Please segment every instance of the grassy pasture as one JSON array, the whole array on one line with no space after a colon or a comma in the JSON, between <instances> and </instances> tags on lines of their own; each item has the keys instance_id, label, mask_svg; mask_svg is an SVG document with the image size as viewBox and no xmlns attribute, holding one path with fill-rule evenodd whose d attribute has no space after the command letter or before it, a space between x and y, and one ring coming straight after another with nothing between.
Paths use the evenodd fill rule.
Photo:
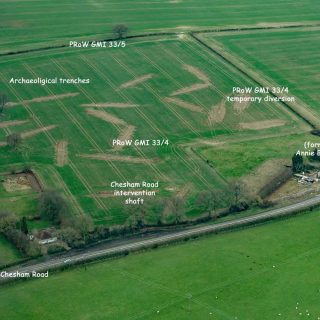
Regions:
<instances>
[{"instance_id":1,"label":"grassy pasture","mask_svg":"<svg viewBox=\"0 0 320 320\"><path fill-rule=\"evenodd\" d=\"M248 0L242 1L232 0L228 1L220 0L213 1L209 0L185 0L173 1L169 0L161 1L153 0L146 2L131 0L120 1L102 0L71 0L67 2L62 0L56 1L45 0L41 1L32 0L24 1L17 0L7 1L0 1L1 10L0 19L1 39L0 51L5 52L24 48L29 48L64 42L74 39L85 39L99 37L106 38L111 36L110 31L115 24L124 23L128 25L132 34L148 32L156 32L170 30L182 30L219 27L273 23L310 23L319 22L319 0L303 0L293 5L289 0L276 1Z\"/></svg>"},{"instance_id":2,"label":"grassy pasture","mask_svg":"<svg viewBox=\"0 0 320 320\"><path fill-rule=\"evenodd\" d=\"M25 140L25 146L28 151L25 155L10 151L8 147L2 147L0 164L8 170L12 163L33 163L41 179L48 187L60 189L70 201L76 212L85 212L90 214L100 223L114 224L123 222L126 217L117 199L96 196L100 192L111 191L110 181L160 181L159 196L169 196L173 191L178 192L188 185L190 197L199 191L213 187L222 188L223 183L203 160L180 145L201 138L212 138L222 134L234 136L239 132L258 137L260 132L240 129L238 123L277 119L283 120L285 124L281 127L277 128L278 132L289 132L293 129L300 131L300 122L290 116L282 106L273 104L252 104L241 114L236 113L231 104L225 104L225 117L221 123L212 123L208 121L209 111L215 113L216 107L231 93L232 87L242 84L251 85L247 79L212 56L198 44L188 38L180 39L172 37L167 39L151 39L151 41L131 41L126 49L57 50L49 54L29 55L19 58L7 58L1 62L1 91L8 92L11 102L28 101L23 104L8 108L3 120L29 120L24 124L0 130L3 136L9 132L25 132L44 126L57 125L51 130L34 136ZM169 139L169 146L157 147L131 147L113 153L122 157L129 156L156 160L149 163L138 163L94 160L80 157L83 154L110 153L112 140L118 137L123 125L109 123L88 114L82 104L99 103L105 102L133 103L139 106L134 108L107 108L107 113L136 128L132 139ZM196 67L208 77L211 83L210 87L178 96L182 101L201 107L201 112L190 111L165 100L174 91L201 82L195 75L184 69L185 64ZM86 78L90 77L91 83L87 85L13 85L8 83L12 75L12 70L16 70L15 76L29 78L43 77ZM69 164L63 167L55 166L55 143L62 140L68 141ZM32 98L79 92L77 96L54 100L38 102L27 102ZM121 90L121 84L151 73L152 78L134 87Z\"/></svg>"},{"instance_id":3,"label":"grassy pasture","mask_svg":"<svg viewBox=\"0 0 320 320\"><path fill-rule=\"evenodd\" d=\"M309 140L316 141L311 135L303 134L295 134L279 137L266 138L259 140L231 142L225 144L212 147L200 147L198 150L204 157L212 162L216 170L226 178L231 180L239 178L250 173L251 172L264 162L271 159L288 159L289 164L292 156L295 153L299 150L303 150L303 146L304 142Z\"/></svg>"},{"instance_id":4,"label":"grassy pasture","mask_svg":"<svg viewBox=\"0 0 320 320\"><path fill-rule=\"evenodd\" d=\"M9 242L1 235L0 236L0 265L4 265L7 264L12 263L22 258L20 254L14 246Z\"/></svg>"},{"instance_id":5,"label":"grassy pasture","mask_svg":"<svg viewBox=\"0 0 320 320\"><path fill-rule=\"evenodd\" d=\"M266 224L262 226L215 236L210 236L195 241L128 256L118 260L103 262L51 275L46 279L20 283L0 289L0 305L2 315L9 319L63 319L172 319L217 319L221 320L240 319L266 320L273 319L315 319L319 316L320 282L318 269L319 255L319 223L320 211L315 211L305 215L282 221Z\"/></svg>"},{"instance_id":6,"label":"grassy pasture","mask_svg":"<svg viewBox=\"0 0 320 320\"><path fill-rule=\"evenodd\" d=\"M318 89L320 85L319 71L320 69L320 32L319 28L313 28L309 29L297 29L282 31L246 32L242 33L229 33L222 36L211 34L204 37L209 41L214 40L223 45L224 49L229 52L249 68L260 74L262 78L266 78L271 81L274 85L285 86L289 87L289 95L294 95L301 101L317 116L319 116L320 105L319 102L320 94Z\"/></svg>"}]
</instances>

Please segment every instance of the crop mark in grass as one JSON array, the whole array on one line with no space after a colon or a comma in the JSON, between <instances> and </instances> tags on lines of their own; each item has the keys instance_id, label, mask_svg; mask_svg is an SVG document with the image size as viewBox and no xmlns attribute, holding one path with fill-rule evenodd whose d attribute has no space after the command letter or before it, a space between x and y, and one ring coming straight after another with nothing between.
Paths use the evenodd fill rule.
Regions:
<instances>
[{"instance_id":1,"label":"crop mark in grass","mask_svg":"<svg viewBox=\"0 0 320 320\"><path fill-rule=\"evenodd\" d=\"M112 124L118 125L127 126L127 123L123 120L119 118L104 111L101 111L93 109L87 109L86 112L90 115Z\"/></svg>"},{"instance_id":2,"label":"crop mark in grass","mask_svg":"<svg viewBox=\"0 0 320 320\"><path fill-rule=\"evenodd\" d=\"M226 104L225 100L224 100L219 103L219 104L212 107L208 114L208 121L210 125L212 125L222 123L226 115L226 108L225 104Z\"/></svg>"},{"instance_id":3,"label":"crop mark in grass","mask_svg":"<svg viewBox=\"0 0 320 320\"><path fill-rule=\"evenodd\" d=\"M152 78L153 76L153 74L148 74L138 77L135 79L122 84L122 85L119 87L123 89L127 88L134 87Z\"/></svg>"},{"instance_id":4,"label":"crop mark in grass","mask_svg":"<svg viewBox=\"0 0 320 320\"><path fill-rule=\"evenodd\" d=\"M211 84L209 83L198 83L187 87L182 88L173 92L170 96L175 96L183 94L185 94L193 92L202 90L207 88L210 87Z\"/></svg>"},{"instance_id":5,"label":"crop mark in grass","mask_svg":"<svg viewBox=\"0 0 320 320\"><path fill-rule=\"evenodd\" d=\"M60 184L63 188L68 197L71 201L72 202L74 207L79 211L77 212L83 213L82 209L73 195L62 179L60 178L61 183ZM43 125L39 118L35 115L31 109L27 104L23 102L22 104L23 106L35 122L39 127L43 127ZM8 85L8 87L16 98L17 98L17 100L23 101L19 96L16 90L12 85ZM46 131L44 132L48 139L53 145L55 142L54 138L51 136L50 132ZM54 172L55 176L58 176L58 174L55 170L51 170ZM3 81L3 80L0 75L0 80ZM25 65L28 70L29 70L27 65ZM41 184L44 185L44 183Z\"/></svg>"},{"instance_id":6,"label":"crop mark in grass","mask_svg":"<svg viewBox=\"0 0 320 320\"><path fill-rule=\"evenodd\" d=\"M121 130L120 133L119 137L116 139L122 141L131 140L133 136L134 132L136 129L136 127L131 125L129 125L129 126ZM115 145L112 150L115 151L120 151L126 146L122 145Z\"/></svg>"},{"instance_id":7,"label":"crop mark in grass","mask_svg":"<svg viewBox=\"0 0 320 320\"><path fill-rule=\"evenodd\" d=\"M21 138L23 139L30 138L41 133L49 131L57 127L56 125L51 125L47 126L32 130L24 132L21 133Z\"/></svg>"},{"instance_id":8,"label":"crop mark in grass","mask_svg":"<svg viewBox=\"0 0 320 320\"><path fill-rule=\"evenodd\" d=\"M186 70L191 73L195 76L200 80L204 82L205 83L210 83L211 81L210 79L203 71L196 67L186 64L184 64L183 67Z\"/></svg>"},{"instance_id":9,"label":"crop mark in grass","mask_svg":"<svg viewBox=\"0 0 320 320\"><path fill-rule=\"evenodd\" d=\"M152 159L142 158L130 156L123 156L111 154L101 153L99 154L82 154L78 155L79 157L84 158L96 160L104 160L122 162L140 164L148 164L155 163L161 161L158 159Z\"/></svg>"},{"instance_id":10,"label":"crop mark in grass","mask_svg":"<svg viewBox=\"0 0 320 320\"><path fill-rule=\"evenodd\" d=\"M205 113L205 109L203 107L187 102L177 98L170 98L168 97L163 99L165 102L174 104L182 108L186 109L190 111L201 113Z\"/></svg>"},{"instance_id":11,"label":"crop mark in grass","mask_svg":"<svg viewBox=\"0 0 320 320\"><path fill-rule=\"evenodd\" d=\"M83 184L89 192L89 193L94 194L91 187L80 172L76 167L70 159L69 164L74 173ZM77 121L65 106L62 101L58 99L57 102L58 104L66 114L66 115L70 117L71 121L77 125L78 123ZM43 127L41 120L34 114L30 108L27 103L23 103L23 105L28 111L35 121L39 127ZM95 201L99 208L103 208L107 211L109 211L107 207L98 198L94 198ZM39 77L31 68L28 64L24 63L25 68L33 77ZM53 136L49 132L45 131L45 133L53 146L55 146L56 142ZM51 95L49 96L55 96L49 87L45 87L46 91ZM52 62L57 65L54 59L51 59ZM72 200L77 201L72 194ZM93 143L96 143L90 136L87 138L92 139ZM10 86L11 90L14 91L14 87ZM18 98L18 95L15 91L15 96ZM68 188L68 190L71 195L71 192ZM78 207L80 205L77 203ZM84 132L86 134L85 129ZM21 99L17 99L20 100L21 102Z\"/></svg>"},{"instance_id":12,"label":"crop mark in grass","mask_svg":"<svg viewBox=\"0 0 320 320\"><path fill-rule=\"evenodd\" d=\"M61 167L65 166L68 162L68 142L64 140L60 140L62 141L58 141L55 146L55 159L57 166Z\"/></svg>"},{"instance_id":13,"label":"crop mark in grass","mask_svg":"<svg viewBox=\"0 0 320 320\"><path fill-rule=\"evenodd\" d=\"M242 129L259 130L282 126L286 124L288 122L284 120L275 119L271 119L273 120L257 121L255 122L239 123L239 127Z\"/></svg>"},{"instance_id":14,"label":"crop mark in grass","mask_svg":"<svg viewBox=\"0 0 320 320\"><path fill-rule=\"evenodd\" d=\"M125 103L92 103L90 104L84 104L80 105L83 107L87 107L104 108L134 108L139 106L137 104Z\"/></svg>"},{"instance_id":15,"label":"crop mark in grass","mask_svg":"<svg viewBox=\"0 0 320 320\"><path fill-rule=\"evenodd\" d=\"M29 121L27 120L12 120L14 121L10 121L0 122L0 128L7 128L11 126L21 125Z\"/></svg>"},{"instance_id":16,"label":"crop mark in grass","mask_svg":"<svg viewBox=\"0 0 320 320\"><path fill-rule=\"evenodd\" d=\"M236 114L240 114L242 113L250 106L251 102L249 101L244 101L240 102L236 101L233 105L233 108ZM248 100L250 99L250 95L246 94L241 95L239 96L241 97Z\"/></svg>"},{"instance_id":17,"label":"crop mark in grass","mask_svg":"<svg viewBox=\"0 0 320 320\"><path fill-rule=\"evenodd\" d=\"M12 107L17 105L35 103L48 102L46 101L58 100L66 98L74 97L80 94L78 93L67 93L65 94L53 95L41 97L34 98L29 100L22 100L18 102L10 102L6 105L9 107Z\"/></svg>"}]
</instances>

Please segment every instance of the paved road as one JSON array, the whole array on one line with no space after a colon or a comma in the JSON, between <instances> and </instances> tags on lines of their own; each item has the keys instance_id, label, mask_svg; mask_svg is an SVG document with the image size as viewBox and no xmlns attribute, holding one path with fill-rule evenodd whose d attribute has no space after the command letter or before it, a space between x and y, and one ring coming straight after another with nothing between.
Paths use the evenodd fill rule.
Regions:
<instances>
[{"instance_id":1,"label":"paved road","mask_svg":"<svg viewBox=\"0 0 320 320\"><path fill-rule=\"evenodd\" d=\"M91 248L85 252L73 254L68 257L61 257L53 258L48 261L27 266L16 266L7 270L9 272L32 273L33 271L42 272L70 264L75 264L81 262L93 260L98 258L111 256L116 254L120 254L129 251L134 251L176 241L181 240L195 236L211 233L233 228L259 223L274 218L289 215L301 211L320 204L320 196L315 196L317 197L284 207L263 212L249 217L241 218L226 222L216 224L193 227L187 230L180 231L176 231L166 235L155 235L154 238L132 242L128 244L122 244L109 248L103 249ZM0 275L0 282L4 282L14 280L14 278L5 278Z\"/></svg>"}]
</instances>

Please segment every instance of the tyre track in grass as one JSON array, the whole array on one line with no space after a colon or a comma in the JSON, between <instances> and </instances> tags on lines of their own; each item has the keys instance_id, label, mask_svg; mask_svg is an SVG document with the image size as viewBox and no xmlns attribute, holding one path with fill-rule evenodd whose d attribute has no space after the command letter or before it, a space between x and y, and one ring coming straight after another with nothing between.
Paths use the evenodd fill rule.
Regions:
<instances>
[{"instance_id":1,"label":"tyre track in grass","mask_svg":"<svg viewBox=\"0 0 320 320\"><path fill-rule=\"evenodd\" d=\"M261 87L269 87L268 81L262 79L258 79L251 73L255 71L246 71L241 67L234 62L229 59L225 54L214 48L199 37L194 34L191 34L191 37L210 52L221 59L234 68L249 79ZM292 112L311 127L311 128L316 129L320 126L320 122L315 120L317 115L314 115L312 111L308 109L304 109L306 112L306 114L302 114L295 107L284 101L279 101L280 104L284 106ZM275 98L280 98L277 94L270 92L269 95Z\"/></svg>"},{"instance_id":2,"label":"tyre track in grass","mask_svg":"<svg viewBox=\"0 0 320 320\"><path fill-rule=\"evenodd\" d=\"M187 161L178 153L176 153L183 162L184 163L185 163L187 167L191 170L193 169ZM200 179L205 185L209 186L211 185L205 178L200 175L198 176ZM149 91L151 90L152 93L157 96L160 101L161 101L161 97L150 87L147 86L149 85L144 84L144 86L148 87ZM129 69L123 64L123 68L127 70ZM131 70L133 76L135 77L136 76ZM117 62L120 63L122 62ZM163 133L162 134L163 136Z\"/></svg>"},{"instance_id":3,"label":"tyre track in grass","mask_svg":"<svg viewBox=\"0 0 320 320\"><path fill-rule=\"evenodd\" d=\"M23 106L29 114L39 128L44 127L43 123L41 121L35 114L27 104L23 102L23 100L18 94L11 84L6 85L14 95L18 101L22 101ZM68 187L64 184L62 184L62 187L66 194L73 204L74 208L76 208L79 213L83 213L83 211L81 207ZM49 131L42 132L48 139L52 145L53 147L55 144L55 140ZM0 78L3 83L5 83L3 78L2 78L0 74Z\"/></svg>"},{"instance_id":4,"label":"tyre track in grass","mask_svg":"<svg viewBox=\"0 0 320 320\"><path fill-rule=\"evenodd\" d=\"M254 26L242 26L230 28L217 27L215 28L205 28L207 29L200 28L197 30L189 30L185 33L191 34L190 33L200 34L201 33L216 33L235 32L248 31L271 30L276 30L306 28L311 28L320 26L320 23L312 23L308 24L291 24L279 26L263 26L261 27L253 25ZM5 56L12 56L25 54L35 52L40 52L63 48L68 48L70 44L57 44L59 45L54 45L22 50L12 51L0 53L0 57ZM127 36L126 39L134 39L154 37L167 36L177 36L181 34L181 31L174 31L170 32L168 31L166 32L156 32L137 34ZM89 40L89 45L94 41L106 41L106 42L119 40L112 37L113 38L104 38L93 40Z\"/></svg>"},{"instance_id":5,"label":"tyre track in grass","mask_svg":"<svg viewBox=\"0 0 320 320\"><path fill-rule=\"evenodd\" d=\"M185 64L185 63L182 59L177 56L173 54L166 48L161 44L160 45L162 51L166 52L168 56L171 56L171 58L177 61L181 64L181 66ZM223 97L225 97L225 95L222 91L218 89L213 81L211 84L212 88L217 92ZM220 124L225 130L231 134L235 133L234 132L234 131L223 123L221 124ZM199 104L206 110L207 110L200 100L192 94L190 94L198 103ZM215 136L215 130L213 127L211 130L211 135L214 136ZM170 78L176 83L180 83L174 79L167 73ZM186 40L184 43L186 46L190 46L189 45Z\"/></svg>"},{"instance_id":6,"label":"tyre track in grass","mask_svg":"<svg viewBox=\"0 0 320 320\"><path fill-rule=\"evenodd\" d=\"M176 80L169 74L164 70L157 64L154 62L148 57L137 49L135 50L142 55L146 61L150 63L155 68L166 78L166 77L175 83L179 85L177 86L182 86L181 83ZM172 146L172 149L175 154L179 157L189 170L194 170L194 169L185 158L181 156L178 150L179 150L179 146ZM201 175L199 170L198 176L203 183L209 188L211 188L212 184L206 180L206 178ZM200 167L199 166L192 157L187 159L191 161L195 167L195 168L199 169ZM198 98L195 98L198 103L204 108L203 104L202 104ZM218 176L220 182L224 180L221 180L219 175L213 175L217 178ZM162 50L166 50L163 47ZM222 183L225 184L225 182Z\"/></svg>"},{"instance_id":7,"label":"tyre track in grass","mask_svg":"<svg viewBox=\"0 0 320 320\"><path fill-rule=\"evenodd\" d=\"M117 88L113 82L99 70L98 70L96 66L86 58L84 56L80 56L81 59L90 67L95 71L100 78L107 82L114 91L117 92ZM150 126L156 133L159 133L159 130L154 124L143 112L138 106L135 110ZM160 179L167 180L167 178L161 171L161 170L151 163L147 163L150 168L158 175ZM144 159L148 159L142 150L137 146L133 145L135 149L138 153ZM130 102L130 100L123 92L119 91L118 93L125 101ZM121 128L118 127L117 128L120 132Z\"/></svg>"},{"instance_id":8,"label":"tyre track in grass","mask_svg":"<svg viewBox=\"0 0 320 320\"><path fill-rule=\"evenodd\" d=\"M168 78L180 86L182 85L170 75L157 64L154 62L148 57L137 49L136 50L137 52L144 57L145 61L146 61L159 71L163 76ZM171 147L173 151L180 159L186 166L190 171L194 170L194 169L190 164L189 162L185 160L185 158L181 156L178 150L179 150L179 146L173 146ZM199 170L198 177L207 187L211 188L212 184L205 179L200 173L200 171ZM193 163L194 167L199 169L199 165L197 164L193 158L187 158ZM198 99L195 100L201 105L204 109L204 107Z\"/></svg>"},{"instance_id":9,"label":"tyre track in grass","mask_svg":"<svg viewBox=\"0 0 320 320\"><path fill-rule=\"evenodd\" d=\"M73 118L74 122L79 129L85 136L92 146L101 153L103 153L103 151L93 138L90 135L78 120L74 117L72 113L67 110L67 108L64 108L65 112L69 113L69 116L72 121ZM122 173L113 163L109 161L105 161L118 175L121 180L125 181L126 179ZM76 85L79 90L86 96L91 103L95 103L94 99L79 85ZM73 76L69 73L54 59L53 61L58 68L65 74L70 77L72 77Z\"/></svg>"},{"instance_id":10,"label":"tyre track in grass","mask_svg":"<svg viewBox=\"0 0 320 320\"><path fill-rule=\"evenodd\" d=\"M229 79L233 81L241 87L243 84L236 76L235 78L235 74L232 74L232 68L235 72L234 68L223 61L219 62L223 64L227 67L223 68L217 64L213 64L215 63L204 53L205 48L191 38L193 42L193 44L199 48L201 50L197 51L198 56L199 55L205 60L212 66L216 69L223 74ZM271 103L267 104L268 108L272 110L276 114L280 116L282 115L278 108ZM190 50L194 50L194 49L188 41L184 40L185 44L189 47ZM252 119L252 121L256 121L256 117L255 119L250 113L246 113L246 116ZM265 114L263 114L265 118L271 119L269 114L268 114L263 113ZM221 92L222 96L225 98L228 96ZM278 103L277 103L274 104L280 106L282 105ZM231 129L232 133L236 133L237 131L232 131ZM290 117L292 118L292 113L290 113ZM285 109L283 109L287 112L289 110ZM208 72L211 73L210 69Z\"/></svg>"},{"instance_id":11,"label":"tyre track in grass","mask_svg":"<svg viewBox=\"0 0 320 320\"><path fill-rule=\"evenodd\" d=\"M154 96L162 103L167 106L168 109L179 119L184 123L187 128L192 131L195 135L199 136L199 134L197 130L186 120L170 106L155 90L151 88L152 87L145 83L142 85ZM113 56L113 58L120 66L134 77L136 77L135 73L127 66L122 62L118 59ZM162 135L163 134L160 130L160 134Z\"/></svg>"},{"instance_id":12,"label":"tyre track in grass","mask_svg":"<svg viewBox=\"0 0 320 320\"><path fill-rule=\"evenodd\" d=\"M84 185L89 193L90 193L97 204L99 208L102 208L109 212L109 210L102 201L95 196L93 191L90 185L89 184L76 167L71 159L69 159L69 165L75 174ZM61 108L67 115L74 124L75 122L73 121L78 121L71 115L69 115L69 112L62 101L57 100L58 104ZM38 76L31 68L31 67L24 63L24 66L29 73L35 77L39 77ZM50 95L54 95L54 93L47 87L45 87L45 89ZM52 142L53 148L54 148L56 144L56 140L52 137Z\"/></svg>"}]
</instances>

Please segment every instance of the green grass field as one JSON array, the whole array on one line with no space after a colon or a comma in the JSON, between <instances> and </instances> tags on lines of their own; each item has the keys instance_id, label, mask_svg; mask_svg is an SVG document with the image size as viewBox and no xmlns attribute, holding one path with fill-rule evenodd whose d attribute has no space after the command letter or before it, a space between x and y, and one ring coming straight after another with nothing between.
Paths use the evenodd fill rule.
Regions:
<instances>
[{"instance_id":1,"label":"green grass field","mask_svg":"<svg viewBox=\"0 0 320 320\"><path fill-rule=\"evenodd\" d=\"M231 94L232 87L242 84L252 85L245 77L219 60L190 38L166 37L147 40L130 41L125 49L77 49L59 50L34 56L30 55L2 60L1 90L9 93L10 101L21 104L6 109L4 120L27 120L26 123L4 129L2 136L11 132L26 132L44 126L57 125L52 130L25 139L25 153L10 151L9 147L2 147L0 162L3 169L8 171L13 164L30 163L46 187L58 189L67 197L75 212L84 212L92 215L97 223L114 224L124 223L126 216L122 204L124 198L100 197L99 192L113 192L109 185L113 181L160 181L158 197L168 197L181 192L191 199L200 191L214 187L223 189L224 183L206 163L181 145L203 139L209 139L223 135L235 136L239 133L254 137L274 132L274 128L262 130L247 130L239 128L239 123L280 120L284 123L276 131L287 134L304 130L301 122L294 117L280 104L253 103L245 110L237 112L231 103L224 103L225 97ZM19 77L90 77L91 85L26 85L8 84L13 69ZM121 151L112 151L112 141L128 126L135 126L133 139L169 139L169 146L155 147L135 147L125 148ZM192 105L191 110L166 100L174 92L197 83L203 83L195 74L185 69L186 65L194 67L209 79L210 86L201 90L182 94L174 97ZM61 139L68 142L69 164L61 167L55 165L55 146ZM133 108L83 108L82 103L130 103L138 106ZM83 158L82 155L92 155L99 153L115 154L123 160L98 160ZM134 87L123 89L120 85L147 74L153 76L149 80ZM88 109L108 114L118 118L118 123L102 120L87 113ZM77 96L54 100L29 101L36 98L76 92ZM218 108L223 103L223 118L219 120L216 116ZM138 158L146 163L135 163L126 156Z\"/></svg>"},{"instance_id":2,"label":"green grass field","mask_svg":"<svg viewBox=\"0 0 320 320\"><path fill-rule=\"evenodd\" d=\"M303 105L308 108L318 117L320 108L319 99L320 97L318 88L320 84L319 71L320 66L319 62L320 54L320 33L319 28L302 29L283 30L256 32L232 33L222 35L205 35L206 41L214 40L223 45L224 49L230 53L239 61L275 85L282 86L287 86L289 89L289 96L292 95L299 99L298 104Z\"/></svg>"},{"instance_id":3,"label":"green grass field","mask_svg":"<svg viewBox=\"0 0 320 320\"><path fill-rule=\"evenodd\" d=\"M112 28L115 24L124 23L128 25L132 34L148 32L156 32L176 29L183 31L189 29L246 25L264 23L312 23L319 22L318 12L320 8L318 0L304 0L292 6L289 0L276 1L248 0L239 2L235 0L226 2L222 0L214 1L207 0L155 1L141 2L133 0L128 0L119 2L107 0L82 0L78 1L72 0L68 2L61 0L52 2L48 0L42 1L29 0L25 1L15 0L13 1L1 1L1 43L0 50L4 52L25 48L31 48L35 46L45 46L49 44L59 43L79 38L110 37Z\"/></svg>"},{"instance_id":4,"label":"green grass field","mask_svg":"<svg viewBox=\"0 0 320 320\"><path fill-rule=\"evenodd\" d=\"M21 254L20 254L14 246L10 243L1 235L0 236L0 265L3 265L15 262L22 258Z\"/></svg>"},{"instance_id":5,"label":"green grass field","mask_svg":"<svg viewBox=\"0 0 320 320\"><path fill-rule=\"evenodd\" d=\"M236 179L248 174L266 161L273 159L288 159L289 164L291 158L298 150L302 150L304 142L309 140L311 136L303 133L298 135L293 134L285 136L260 139L260 140L230 142L224 145L218 145L214 147L203 147L199 148L199 151L204 157L212 162L216 170L227 179Z\"/></svg>"},{"instance_id":6,"label":"green grass field","mask_svg":"<svg viewBox=\"0 0 320 320\"><path fill-rule=\"evenodd\" d=\"M118 260L103 262L51 275L49 279L18 283L11 286L0 288L0 305L2 315L13 320L22 318L27 320L48 319L170 319L248 319L257 320L284 319L288 320L301 319L315 319L319 316L320 282L318 267L320 254L319 245L320 230L319 225L320 211L315 211L305 215L244 230L205 238L190 242L143 253L133 254Z\"/></svg>"}]
</instances>

